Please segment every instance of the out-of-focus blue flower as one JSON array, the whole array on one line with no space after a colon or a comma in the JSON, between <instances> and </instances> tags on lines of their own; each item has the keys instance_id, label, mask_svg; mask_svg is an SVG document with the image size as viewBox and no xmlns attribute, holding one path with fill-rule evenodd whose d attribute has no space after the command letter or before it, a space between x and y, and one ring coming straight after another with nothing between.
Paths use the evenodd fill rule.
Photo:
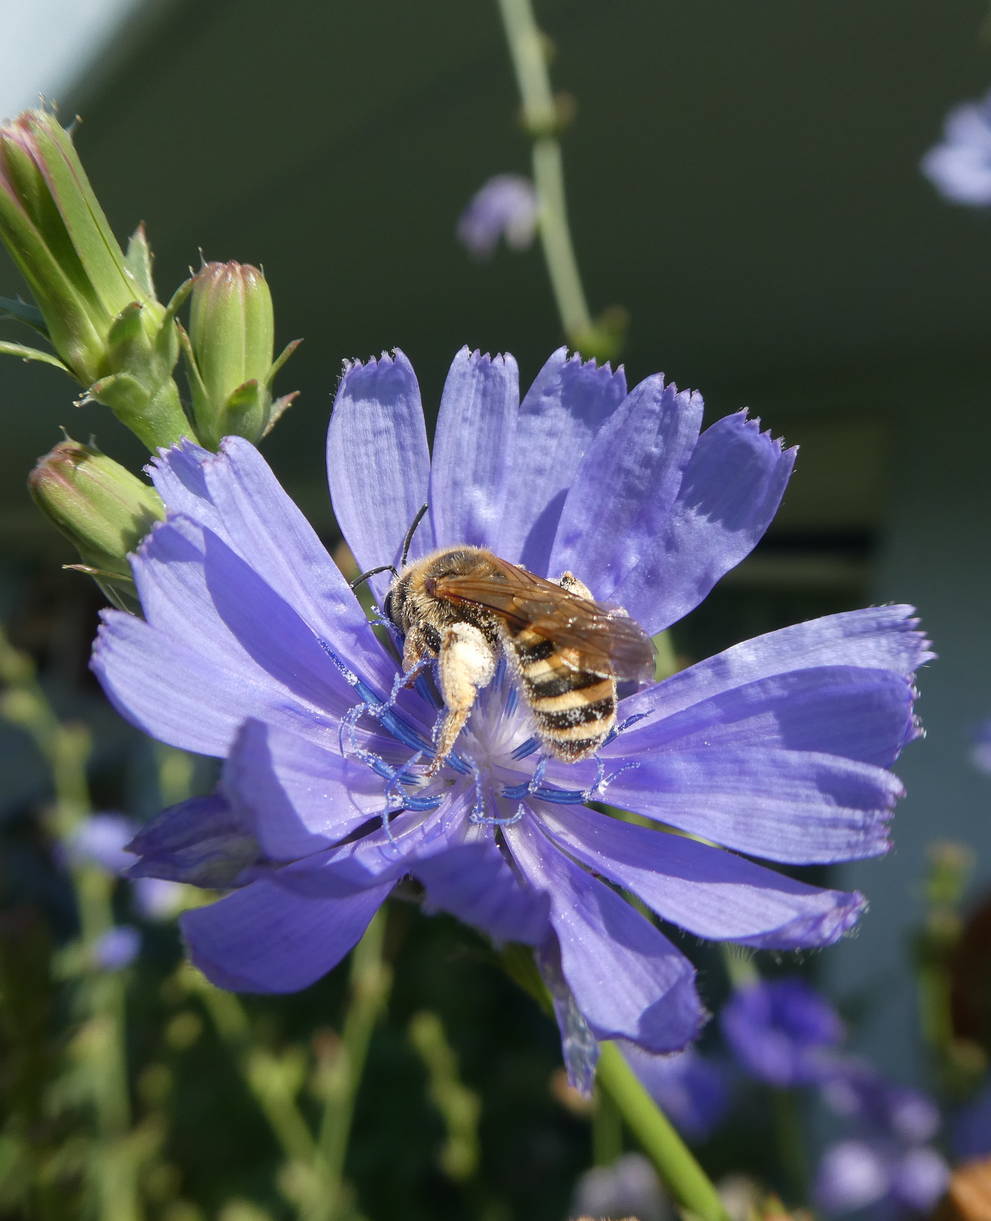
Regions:
<instances>
[{"instance_id":1,"label":"out-of-focus blue flower","mask_svg":"<svg viewBox=\"0 0 991 1221\"><path fill-rule=\"evenodd\" d=\"M954 202L975 206L991 206L991 91L982 100L959 105L950 111L945 121L943 141L928 152L921 161L921 169L943 196Z\"/></svg>"},{"instance_id":2,"label":"out-of-focus blue flower","mask_svg":"<svg viewBox=\"0 0 991 1221\"><path fill-rule=\"evenodd\" d=\"M64 851L69 858L98 865L110 873L125 876L139 858L127 846L139 830L139 824L122 814L102 812L91 815L80 824L65 842ZM136 911L147 919L159 919L176 914L183 905L182 887L176 883L157 878L138 877L132 880L132 895Z\"/></svg>"},{"instance_id":3,"label":"out-of-focus blue flower","mask_svg":"<svg viewBox=\"0 0 991 1221\"><path fill-rule=\"evenodd\" d=\"M989 1080L971 1100L956 1113L951 1126L951 1148L955 1159L962 1161L991 1155L991 1080Z\"/></svg>"},{"instance_id":4,"label":"out-of-focus blue flower","mask_svg":"<svg viewBox=\"0 0 991 1221\"><path fill-rule=\"evenodd\" d=\"M904 1149L892 1143L851 1139L838 1142L827 1149L818 1167L814 1192L817 1205L829 1214L838 1215L875 1205L884 1207L885 1217L928 1212L939 1199L947 1184L949 1172L946 1163L934 1149L928 1147Z\"/></svg>"},{"instance_id":5,"label":"out-of-focus blue flower","mask_svg":"<svg viewBox=\"0 0 991 1221\"><path fill-rule=\"evenodd\" d=\"M136 833L137 823L120 813L94 813L80 823L64 843L64 849L70 859L99 865L108 872L116 874L122 873L135 862L135 855L126 850L126 846Z\"/></svg>"},{"instance_id":6,"label":"out-of-focus blue flower","mask_svg":"<svg viewBox=\"0 0 991 1221\"><path fill-rule=\"evenodd\" d=\"M759 982L737 990L720 1015L723 1035L741 1067L752 1076L781 1088L790 1088L821 1081L835 1071L837 1062L836 1049L844 1037L844 1026L835 1010L819 993L797 977Z\"/></svg>"},{"instance_id":7,"label":"out-of-focus blue flower","mask_svg":"<svg viewBox=\"0 0 991 1221\"><path fill-rule=\"evenodd\" d=\"M971 760L978 769L991 774L991 720L982 723L974 734L971 752Z\"/></svg>"},{"instance_id":8,"label":"out-of-focus blue flower","mask_svg":"<svg viewBox=\"0 0 991 1221\"><path fill-rule=\"evenodd\" d=\"M870 1131L890 1135L895 1139L908 1143L922 1144L932 1139L938 1131L941 1123L940 1111L934 1101L921 1091L888 1081L867 1063L850 1058L843 1063L841 1072L834 1074L825 1086L824 1097L835 1114L857 1122Z\"/></svg>"},{"instance_id":9,"label":"out-of-focus blue flower","mask_svg":"<svg viewBox=\"0 0 991 1221\"><path fill-rule=\"evenodd\" d=\"M122 970L133 962L140 948L141 934L137 928L127 925L120 925L110 929L100 937L93 948L94 964L100 969L106 971Z\"/></svg>"},{"instance_id":10,"label":"out-of-focus blue flower","mask_svg":"<svg viewBox=\"0 0 991 1221\"><path fill-rule=\"evenodd\" d=\"M577 1183L568 1215L572 1217L620 1217L635 1218L639 1221L673 1221L674 1214L653 1166L642 1154L633 1152L621 1156L612 1165L596 1167L584 1173Z\"/></svg>"},{"instance_id":11,"label":"out-of-focus blue flower","mask_svg":"<svg viewBox=\"0 0 991 1221\"><path fill-rule=\"evenodd\" d=\"M692 1048L667 1056L648 1055L633 1045L620 1042L621 1049L646 1089L687 1140L697 1142L707 1139L725 1117L730 1102L730 1078L725 1068L717 1062L706 1058Z\"/></svg>"},{"instance_id":12,"label":"out-of-focus blue flower","mask_svg":"<svg viewBox=\"0 0 991 1221\"><path fill-rule=\"evenodd\" d=\"M538 205L536 193L530 179L514 174L502 174L489 179L472 198L459 219L457 226L457 236L469 252L479 258L487 258L493 254L501 238L514 250L524 250L532 244L537 228Z\"/></svg>"},{"instance_id":13,"label":"out-of-focus blue flower","mask_svg":"<svg viewBox=\"0 0 991 1221\"><path fill-rule=\"evenodd\" d=\"M888 1082L867 1065L853 1060L823 1088L826 1101L855 1128L855 1135L831 1146L822 1157L816 1176L815 1199L827 1213L840 1214L871 1205L884 1206L886 1216L928 1211L940 1197L948 1181L949 1170L942 1156L927 1143L937 1134L942 1119L934 1102L919 1091Z\"/></svg>"},{"instance_id":14,"label":"out-of-focus blue flower","mask_svg":"<svg viewBox=\"0 0 991 1221\"><path fill-rule=\"evenodd\" d=\"M426 775L442 710L428 674L411 687L317 538L252 445L229 437L216 455L187 442L161 454L151 472L169 513L132 559L145 619L107 611L92 663L113 703L143 731L180 748L225 760L219 791L167 811L136 836L137 873L236 888L219 902L183 914L182 926L193 961L219 986L248 991L286 992L307 986L343 958L395 885L410 875L422 886L428 908L450 911L495 939L532 944L556 1006L571 1077L588 1087L598 1039L623 1039L655 1055L682 1049L705 1020L689 961L614 886L694 935L781 950L829 943L852 928L864 906L863 896L812 887L746 859L813 864L869 857L887 851L889 818L902 786L887 769L917 731L912 673L930 654L909 607L891 606L835 615L752 639L621 700L617 730L594 758L571 764L541 754L529 712L504 666L480 693L452 754L435 777ZM361 568L397 562L410 523L424 501L431 507L412 540L411 559L459 543L483 546L543 577L571 570L605 602L621 605L652 635L689 612L762 536L780 500L795 457L741 411L701 431L702 399L651 376L628 394L623 373L556 352L520 403L516 362L462 350L444 388L431 459L417 381L403 354L347 365L338 390L327 450L335 515ZM610 817L587 804L602 799L690 834L676 835ZM369 581L380 603L389 584L381 573Z\"/></svg>"}]
</instances>

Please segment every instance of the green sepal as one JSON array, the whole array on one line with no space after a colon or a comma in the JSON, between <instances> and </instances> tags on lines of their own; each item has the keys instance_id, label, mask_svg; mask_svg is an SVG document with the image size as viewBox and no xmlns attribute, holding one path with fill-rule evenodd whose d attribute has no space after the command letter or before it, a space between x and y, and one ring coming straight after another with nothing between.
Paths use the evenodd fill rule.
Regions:
<instances>
[{"instance_id":1,"label":"green sepal","mask_svg":"<svg viewBox=\"0 0 991 1221\"><path fill-rule=\"evenodd\" d=\"M72 376L71 371L55 356L42 350L6 341L0 341L0 354L13 356L26 360L51 365Z\"/></svg>"},{"instance_id":2,"label":"green sepal","mask_svg":"<svg viewBox=\"0 0 991 1221\"><path fill-rule=\"evenodd\" d=\"M115 608L133 614L140 614L141 608L133 578L102 570L86 564L64 564L62 570L79 572L92 578L106 598Z\"/></svg>"},{"instance_id":3,"label":"green sepal","mask_svg":"<svg viewBox=\"0 0 991 1221\"><path fill-rule=\"evenodd\" d=\"M157 299L154 286L152 273L153 257L147 238L143 222L141 222L130 237L125 257L125 265L141 291L153 300Z\"/></svg>"},{"instance_id":4,"label":"green sepal","mask_svg":"<svg viewBox=\"0 0 991 1221\"><path fill-rule=\"evenodd\" d=\"M300 338L290 341L269 368L265 378L265 384L270 387L273 383L274 379L277 374L288 360L294 353L303 341ZM294 392L293 397L299 392Z\"/></svg>"},{"instance_id":5,"label":"green sepal","mask_svg":"<svg viewBox=\"0 0 991 1221\"><path fill-rule=\"evenodd\" d=\"M269 415L262 434L263 438L268 436L285 412L299 396L300 391L293 391L273 401L269 410Z\"/></svg>"},{"instance_id":6,"label":"green sepal","mask_svg":"<svg viewBox=\"0 0 991 1221\"><path fill-rule=\"evenodd\" d=\"M0 296L0 320L4 321L8 319L24 323L36 331L50 341L49 330L41 312L35 305L15 299Z\"/></svg>"},{"instance_id":7,"label":"green sepal","mask_svg":"<svg viewBox=\"0 0 991 1221\"><path fill-rule=\"evenodd\" d=\"M135 377L128 373L114 373L93 383L80 401L81 405L90 401L97 402L109 407L130 429L131 421L123 417L142 412L149 402L150 393Z\"/></svg>"},{"instance_id":8,"label":"green sepal","mask_svg":"<svg viewBox=\"0 0 991 1221\"><path fill-rule=\"evenodd\" d=\"M151 452L174 445L185 437L192 437L192 430L182 408L177 387L171 379L160 384L154 391L150 391L130 373L116 373L95 383L89 389L82 402L95 401L109 407L121 422L138 436Z\"/></svg>"}]
</instances>

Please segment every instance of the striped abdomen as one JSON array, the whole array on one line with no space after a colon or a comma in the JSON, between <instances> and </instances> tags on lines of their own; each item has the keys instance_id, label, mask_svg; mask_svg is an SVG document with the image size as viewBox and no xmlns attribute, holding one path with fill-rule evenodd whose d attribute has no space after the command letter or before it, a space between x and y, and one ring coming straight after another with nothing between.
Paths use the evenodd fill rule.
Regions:
<instances>
[{"instance_id":1,"label":"striped abdomen","mask_svg":"<svg viewBox=\"0 0 991 1221\"><path fill-rule=\"evenodd\" d=\"M616 722L616 677L585 670L570 668L568 659L569 649L560 649L551 641L524 627L516 636L507 633L509 646L515 658L522 691L533 713L539 736L549 751L568 762L576 762L593 754L599 749Z\"/></svg>"}]
</instances>

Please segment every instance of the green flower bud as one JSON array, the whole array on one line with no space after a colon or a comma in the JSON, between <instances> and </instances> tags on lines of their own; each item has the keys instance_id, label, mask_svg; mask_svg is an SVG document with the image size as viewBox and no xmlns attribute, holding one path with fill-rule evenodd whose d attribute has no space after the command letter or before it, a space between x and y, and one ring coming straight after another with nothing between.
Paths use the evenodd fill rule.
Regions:
<instances>
[{"instance_id":1,"label":"green flower bud","mask_svg":"<svg viewBox=\"0 0 991 1221\"><path fill-rule=\"evenodd\" d=\"M197 433L204 444L215 448L224 435L236 434L255 442L266 434L295 397L294 393L273 401L270 387L276 373L298 344L294 342L273 363L274 321L271 293L260 269L235 262L206 264L193 279L189 332L184 342Z\"/></svg>"},{"instance_id":2,"label":"green flower bud","mask_svg":"<svg viewBox=\"0 0 991 1221\"><path fill-rule=\"evenodd\" d=\"M134 609L137 604L127 555L134 550L154 524L164 517L163 506L156 492L111 458L86 445L70 440L60 443L38 461L28 480L29 491L38 507L75 546L83 563L71 566L92 575L110 600L123 609Z\"/></svg>"},{"instance_id":3,"label":"green flower bud","mask_svg":"<svg viewBox=\"0 0 991 1221\"><path fill-rule=\"evenodd\" d=\"M34 109L0 126L0 237L27 283L39 309L44 332L57 355L11 343L0 343L0 351L60 366L87 389L86 399L104 402L151 448L172 444L190 432L171 373L179 353L173 313L157 300L150 279L150 252L141 230L132 238L127 255L119 248L69 136L51 113ZM122 396L113 379L123 376L139 390ZM7 313L18 315L13 302Z\"/></svg>"}]
</instances>

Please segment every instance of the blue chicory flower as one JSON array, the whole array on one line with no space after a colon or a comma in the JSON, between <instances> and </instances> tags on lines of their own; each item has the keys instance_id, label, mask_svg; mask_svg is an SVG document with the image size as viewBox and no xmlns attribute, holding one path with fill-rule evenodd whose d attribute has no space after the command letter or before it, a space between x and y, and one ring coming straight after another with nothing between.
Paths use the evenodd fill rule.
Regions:
<instances>
[{"instance_id":1,"label":"blue chicory flower","mask_svg":"<svg viewBox=\"0 0 991 1221\"><path fill-rule=\"evenodd\" d=\"M133 837L137 829L135 822L123 814L108 812L99 812L89 816L76 827L64 842L63 850L66 856L73 861L97 864L108 872L117 874L122 873L135 862L135 855L127 851L126 845Z\"/></svg>"},{"instance_id":2,"label":"blue chicory flower","mask_svg":"<svg viewBox=\"0 0 991 1221\"><path fill-rule=\"evenodd\" d=\"M100 970L112 972L124 969L134 961L140 948L141 934L137 928L129 925L120 925L108 929L96 942L93 948L93 964Z\"/></svg>"},{"instance_id":3,"label":"blue chicory flower","mask_svg":"<svg viewBox=\"0 0 991 1221\"><path fill-rule=\"evenodd\" d=\"M753 1077L780 1088L792 1088L822 1081L835 1072L838 1064L837 1049L845 1034L843 1023L831 1005L815 990L798 978L760 981L738 990L724 1008L721 1017L722 1034L741 1067Z\"/></svg>"},{"instance_id":4,"label":"blue chicory flower","mask_svg":"<svg viewBox=\"0 0 991 1221\"><path fill-rule=\"evenodd\" d=\"M501 238L511 249L524 250L532 244L536 232L538 212L538 203L535 189L529 179L516 174L501 174L489 179L471 199L457 222L457 236L468 251L479 258L488 258L493 254Z\"/></svg>"},{"instance_id":5,"label":"blue chicory flower","mask_svg":"<svg viewBox=\"0 0 991 1221\"><path fill-rule=\"evenodd\" d=\"M864 1062L851 1060L824 1087L824 1099L855 1129L855 1134L826 1148L817 1170L814 1193L817 1204L829 1214L841 1214L872 1205L878 1215L888 1217L929 1211L940 1197L950 1176L945 1159L929 1143L937 1134L942 1119L935 1103L921 1091L891 1083Z\"/></svg>"},{"instance_id":6,"label":"blue chicory flower","mask_svg":"<svg viewBox=\"0 0 991 1221\"><path fill-rule=\"evenodd\" d=\"M980 100L960 105L952 109L945 120L943 141L928 152L920 163L922 171L944 197L954 202L979 207L991 205L991 91Z\"/></svg>"},{"instance_id":7,"label":"blue chicory flower","mask_svg":"<svg viewBox=\"0 0 991 1221\"><path fill-rule=\"evenodd\" d=\"M139 824L121 813L99 812L89 816L79 824L65 842L63 851L69 859L98 865L107 872L125 877L137 861L137 857L127 846L139 830ZM176 914L183 904L182 887L175 882L151 877L136 877L131 880L131 895L137 912L145 918L155 920Z\"/></svg>"},{"instance_id":8,"label":"blue chicory flower","mask_svg":"<svg viewBox=\"0 0 991 1221\"><path fill-rule=\"evenodd\" d=\"M974 733L971 750L971 760L974 766L982 772L991 773L991 719L981 723Z\"/></svg>"},{"instance_id":9,"label":"blue chicory flower","mask_svg":"<svg viewBox=\"0 0 991 1221\"><path fill-rule=\"evenodd\" d=\"M963 1161L991 1156L991 1077L980 1089L953 1117L950 1143L955 1159Z\"/></svg>"},{"instance_id":10,"label":"blue chicory flower","mask_svg":"<svg viewBox=\"0 0 991 1221\"><path fill-rule=\"evenodd\" d=\"M887 768L916 734L911 674L930 654L908 606L889 606L830 616L752 639L620 700L618 729L595 758L571 764L540 756L529 713L504 667L482 691L451 756L435 777L424 778L440 706L426 676L407 688L392 645L381 642L347 582L252 444L229 437L214 454L187 442L160 454L151 473L169 513L132 559L145 619L108 610L94 652L93 666L115 706L142 730L171 745L224 760L219 790L160 814L136 839L137 873L234 888L227 896L180 918L192 960L219 987L277 993L303 988L340 962L400 880L415 878L431 910L447 910L499 940L531 944L554 998L572 1080L588 1088L598 1039L623 1039L654 1055L679 1050L694 1039L705 1017L687 958L613 887L633 893L658 916L702 937L782 950L832 943L850 930L865 906L862 895L816 888L746 859L812 864L870 857L887 851L891 809L903 789ZM516 362L461 350L445 384L431 459L416 377L402 353L345 366L328 435L329 482L337 520L361 568L397 562L408 527L424 501L431 507L412 540L412 560L439 546L475 543L542 576L571 570L604 601L621 605L652 635L681 618L758 542L776 510L795 457L741 411L700 431L703 401L653 375L628 394L623 373L555 352L520 403ZM602 798L687 836L627 822L589 807ZM380 605L389 583L381 573L369 581Z\"/></svg>"}]
</instances>

